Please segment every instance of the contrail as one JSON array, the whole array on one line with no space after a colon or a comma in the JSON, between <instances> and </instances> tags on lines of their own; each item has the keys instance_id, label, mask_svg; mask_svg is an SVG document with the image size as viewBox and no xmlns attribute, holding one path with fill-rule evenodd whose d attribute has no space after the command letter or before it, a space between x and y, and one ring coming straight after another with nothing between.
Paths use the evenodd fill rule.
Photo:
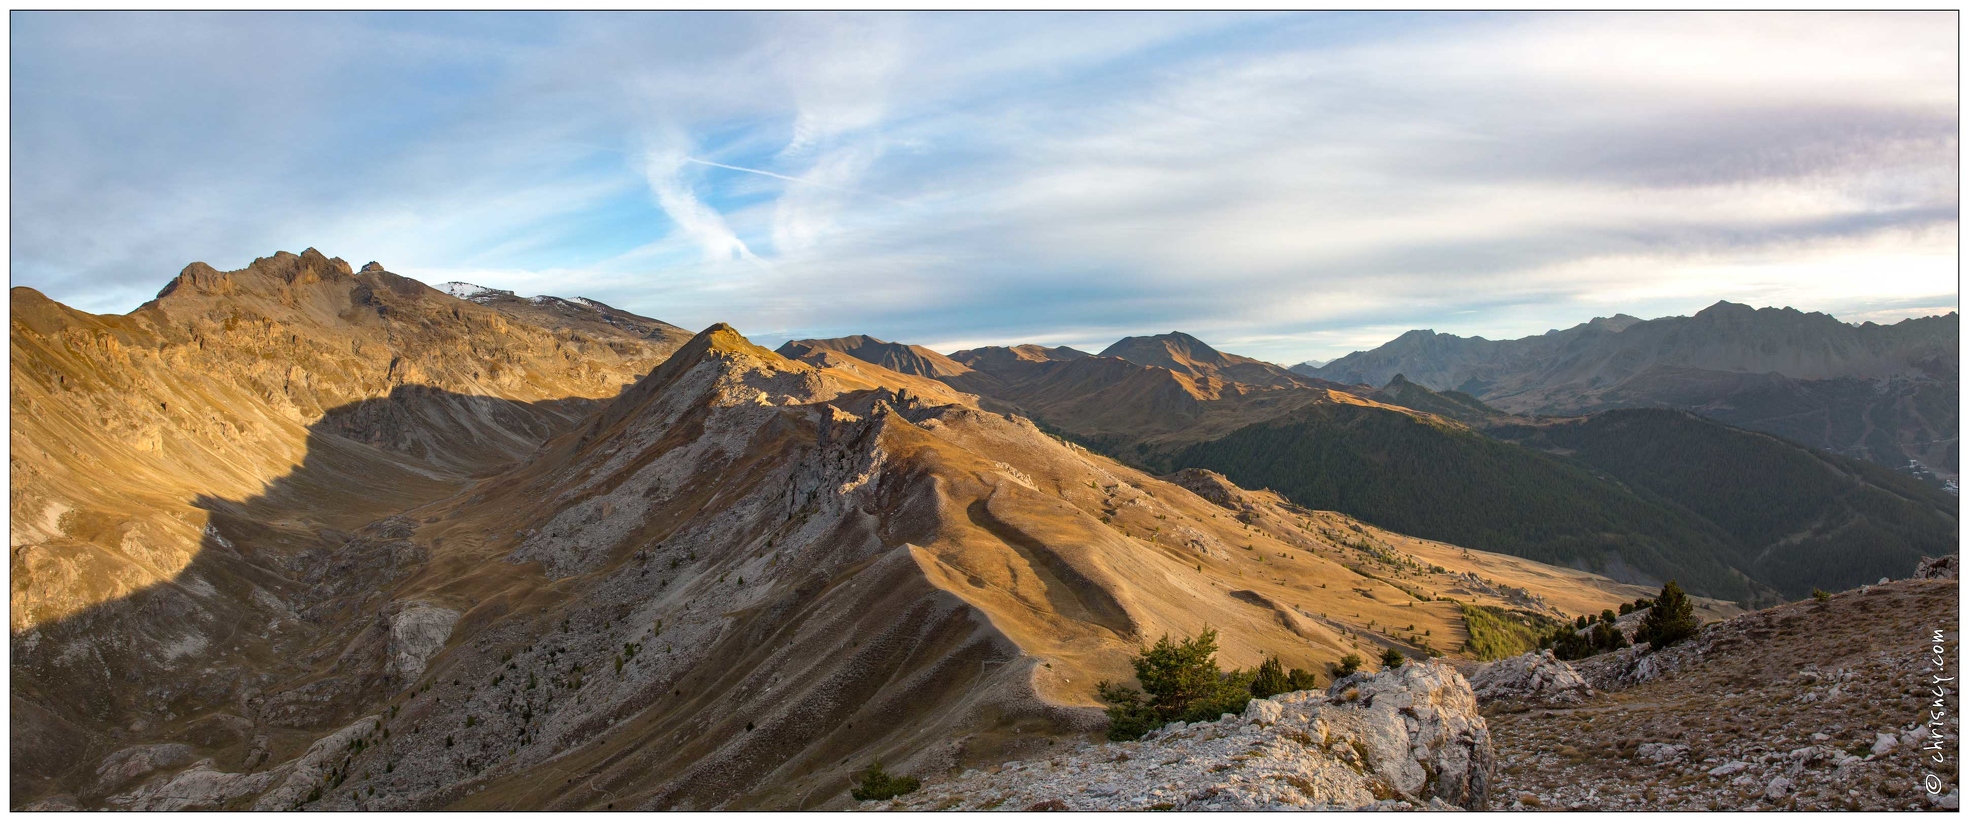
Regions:
<instances>
[{"instance_id":1,"label":"contrail","mask_svg":"<svg viewBox=\"0 0 1969 822\"><path fill-rule=\"evenodd\" d=\"M725 169L756 174L796 183L824 188L852 194L880 199L900 205L909 205L906 202L875 193L833 185L758 169L736 166L696 158L686 157L686 162Z\"/></svg>"}]
</instances>

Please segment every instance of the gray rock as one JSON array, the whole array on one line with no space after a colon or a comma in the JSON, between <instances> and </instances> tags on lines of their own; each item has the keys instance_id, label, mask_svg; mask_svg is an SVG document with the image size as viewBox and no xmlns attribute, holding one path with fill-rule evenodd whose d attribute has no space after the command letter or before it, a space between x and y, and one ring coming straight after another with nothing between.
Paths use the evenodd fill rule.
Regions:
<instances>
[{"instance_id":1,"label":"gray rock","mask_svg":"<svg viewBox=\"0 0 1969 822\"><path fill-rule=\"evenodd\" d=\"M1684 758L1688 755L1688 745L1661 743L1644 743L1637 748L1636 755L1638 759L1658 764L1662 764Z\"/></svg>"},{"instance_id":2,"label":"gray rock","mask_svg":"<svg viewBox=\"0 0 1969 822\"><path fill-rule=\"evenodd\" d=\"M111 806L140 811L172 811L222 808L235 799L250 796L265 790L284 775L284 771L272 771L250 774L220 772L211 759L204 759L167 780L148 784L129 794L110 798Z\"/></svg>"},{"instance_id":3,"label":"gray rock","mask_svg":"<svg viewBox=\"0 0 1969 822\"><path fill-rule=\"evenodd\" d=\"M1958 579L1959 560L1957 555L1951 554L1939 557L1921 559L1913 575L1914 579Z\"/></svg>"},{"instance_id":4,"label":"gray rock","mask_svg":"<svg viewBox=\"0 0 1969 822\"><path fill-rule=\"evenodd\" d=\"M1270 699L1255 699L1246 705L1242 718L1247 721L1265 725L1276 723L1282 714L1284 708L1277 702Z\"/></svg>"},{"instance_id":5,"label":"gray rock","mask_svg":"<svg viewBox=\"0 0 1969 822\"><path fill-rule=\"evenodd\" d=\"M404 603L398 612L391 617L388 644L388 672L403 682L412 682L422 675L430 657L443 649L460 615L455 611L420 602Z\"/></svg>"},{"instance_id":6,"label":"gray rock","mask_svg":"<svg viewBox=\"0 0 1969 822\"><path fill-rule=\"evenodd\" d=\"M1731 761L1716 767L1709 770L1708 774L1713 777L1720 777L1727 776L1738 773L1745 770L1749 767L1748 763L1741 761Z\"/></svg>"},{"instance_id":7,"label":"gray rock","mask_svg":"<svg viewBox=\"0 0 1969 822\"><path fill-rule=\"evenodd\" d=\"M192 749L188 745L176 743L137 746L117 751L104 758L95 771L97 791L109 792L156 771L187 765L193 761Z\"/></svg>"},{"instance_id":8,"label":"gray rock","mask_svg":"<svg viewBox=\"0 0 1969 822\"><path fill-rule=\"evenodd\" d=\"M1893 735L1879 732L1871 748L1872 753L1877 756L1886 755L1899 747L1899 740Z\"/></svg>"},{"instance_id":9,"label":"gray rock","mask_svg":"<svg viewBox=\"0 0 1969 822\"><path fill-rule=\"evenodd\" d=\"M1489 664L1478 670L1470 679L1471 686L1479 702L1520 702L1550 704L1571 704L1579 702L1592 694L1592 688L1568 663L1558 660L1550 650L1525 654Z\"/></svg>"},{"instance_id":10,"label":"gray rock","mask_svg":"<svg viewBox=\"0 0 1969 822\"><path fill-rule=\"evenodd\" d=\"M1448 664L1423 660L1389 671L1346 677L1327 692L1302 691L1249 702L1243 715L1186 726L1173 724L1140 741L1087 747L1042 761L1008 763L995 773L973 772L930 784L892 804L867 804L868 809L974 809L984 803L1015 810L1054 800L1074 810L1138 810L1158 803L1184 809L1482 809L1488 806L1495 768L1491 737L1467 682Z\"/></svg>"}]
</instances>

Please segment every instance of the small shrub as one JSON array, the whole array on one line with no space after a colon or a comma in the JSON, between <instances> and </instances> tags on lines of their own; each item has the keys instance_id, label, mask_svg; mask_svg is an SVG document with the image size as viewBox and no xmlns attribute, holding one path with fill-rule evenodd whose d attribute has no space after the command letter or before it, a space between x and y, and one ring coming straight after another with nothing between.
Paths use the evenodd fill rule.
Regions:
<instances>
[{"instance_id":1,"label":"small shrub","mask_svg":"<svg viewBox=\"0 0 1969 822\"><path fill-rule=\"evenodd\" d=\"M1391 670L1399 667L1407 662L1407 657L1398 650L1391 646L1383 650L1380 659L1380 663L1383 670Z\"/></svg>"},{"instance_id":2,"label":"small shrub","mask_svg":"<svg viewBox=\"0 0 1969 822\"><path fill-rule=\"evenodd\" d=\"M1350 653L1342 658L1338 664L1329 664L1335 680L1356 673L1365 663L1365 660L1358 654Z\"/></svg>"},{"instance_id":3,"label":"small shrub","mask_svg":"<svg viewBox=\"0 0 1969 822\"><path fill-rule=\"evenodd\" d=\"M1594 627L1589 635L1594 653L1602 653L1628 647L1630 644L1620 630L1610 622L1601 622Z\"/></svg>"},{"instance_id":4,"label":"small shrub","mask_svg":"<svg viewBox=\"0 0 1969 822\"><path fill-rule=\"evenodd\" d=\"M1815 587L1812 592L1812 596L1815 601L1820 602L1828 601L1831 597L1831 593Z\"/></svg>"},{"instance_id":5,"label":"small shrub","mask_svg":"<svg viewBox=\"0 0 1969 822\"><path fill-rule=\"evenodd\" d=\"M873 761L867 769L860 773L857 784L851 791L851 796L858 801L886 800L915 791L920 787L920 780L914 777L891 775L883 771L878 759Z\"/></svg>"}]
</instances>

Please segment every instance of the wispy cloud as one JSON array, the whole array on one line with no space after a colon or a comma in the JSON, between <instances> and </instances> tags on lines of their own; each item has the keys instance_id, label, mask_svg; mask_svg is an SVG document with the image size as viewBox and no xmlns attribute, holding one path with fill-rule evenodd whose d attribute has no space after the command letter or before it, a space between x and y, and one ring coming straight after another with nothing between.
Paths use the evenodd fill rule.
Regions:
<instances>
[{"instance_id":1,"label":"wispy cloud","mask_svg":"<svg viewBox=\"0 0 1969 822\"><path fill-rule=\"evenodd\" d=\"M754 260L759 259L726 223L721 214L698 198L680 175L689 158L675 149L651 149L644 157L644 174L654 197L677 230L695 240L702 248L706 260L714 262L733 259Z\"/></svg>"},{"instance_id":2,"label":"wispy cloud","mask_svg":"<svg viewBox=\"0 0 1969 822\"><path fill-rule=\"evenodd\" d=\"M695 158L686 158L686 162L717 168L754 174L790 182L846 193L880 199L899 205L908 205L905 201L883 195L830 184L821 180L787 175L765 170L714 162Z\"/></svg>"}]
</instances>

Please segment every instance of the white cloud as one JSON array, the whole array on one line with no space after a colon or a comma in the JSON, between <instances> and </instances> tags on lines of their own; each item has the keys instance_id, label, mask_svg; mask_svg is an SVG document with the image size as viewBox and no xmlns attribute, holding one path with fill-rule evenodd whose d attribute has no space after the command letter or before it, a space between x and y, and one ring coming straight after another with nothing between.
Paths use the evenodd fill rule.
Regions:
<instances>
[{"instance_id":1,"label":"white cloud","mask_svg":"<svg viewBox=\"0 0 1969 822\"><path fill-rule=\"evenodd\" d=\"M1952 303L1957 173L1954 19L1922 15L1602 14L1412 17L1275 15L796 15L530 17L499 36L453 31L365 31L356 18L331 17L288 47L324 57L255 74L215 56L242 42L283 42L280 18L164 18L191 38L88 37L105 17L80 18L44 52L16 53L15 280L121 311L191 258L230 263L301 244L421 272L478 271L586 295L687 326L726 320L753 334L863 333L915 342L1040 342L1098 349L1117 336L1181 328L1240 352L1286 363L1347 353L1365 336L1420 326L1495 336L1571 325L1597 313L1681 311L1723 298L1876 314ZM140 108L73 101L135 87L156 101ZM370 64L408 66L414 81L365 75Z\"/></svg>"}]
</instances>

